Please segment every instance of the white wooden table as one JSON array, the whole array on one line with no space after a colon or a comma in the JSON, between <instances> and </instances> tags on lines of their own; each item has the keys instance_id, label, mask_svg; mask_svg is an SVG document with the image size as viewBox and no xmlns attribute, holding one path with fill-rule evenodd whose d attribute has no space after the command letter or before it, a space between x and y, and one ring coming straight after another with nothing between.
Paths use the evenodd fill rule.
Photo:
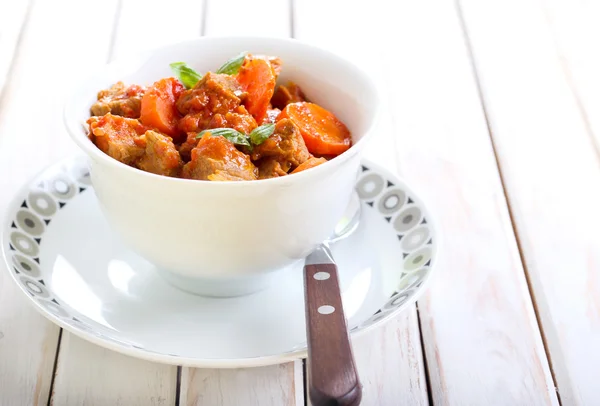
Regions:
<instances>
[{"instance_id":1,"label":"white wooden table","mask_svg":"<svg viewBox=\"0 0 600 406\"><path fill-rule=\"evenodd\" d=\"M368 156L402 175L419 190L440 221L445 241L437 272L426 294L418 303L388 325L355 340L355 352L364 386L364 405L599 405L600 391L597 380L600 363L600 60L600 2L561 0L366 0L144 0L42 0L22 1L0 0L0 213L20 185L45 166L76 151L63 129L61 114L65 86L86 74L89 68L131 52L198 35L249 35L292 36L324 46L353 60L371 72L381 87L384 103L380 129ZM0 405L305 405L303 361L258 369L220 370L181 368L133 359L90 344L51 324L27 304L4 270L0 269Z\"/></svg>"}]
</instances>

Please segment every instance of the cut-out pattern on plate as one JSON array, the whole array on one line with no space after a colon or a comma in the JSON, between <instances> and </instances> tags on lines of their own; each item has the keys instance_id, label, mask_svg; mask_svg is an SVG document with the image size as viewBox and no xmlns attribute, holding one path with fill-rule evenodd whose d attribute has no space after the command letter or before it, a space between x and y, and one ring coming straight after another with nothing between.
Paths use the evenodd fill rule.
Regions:
<instances>
[{"instance_id":1,"label":"cut-out pattern on plate","mask_svg":"<svg viewBox=\"0 0 600 406\"><path fill-rule=\"evenodd\" d=\"M397 312L402 307L413 299L415 292L414 288L420 287L430 272L431 266L428 262L433 258L436 247L432 231L422 209L422 205L416 197L410 195L408 191L396 186L390 179L385 179L384 174L371 170L367 165L363 165L356 186L360 199L367 204L369 209L376 209L394 229L398 236L399 249L404 255L404 271L397 289L388 302L372 316L351 331L360 330L370 326Z\"/></svg>"}]
</instances>

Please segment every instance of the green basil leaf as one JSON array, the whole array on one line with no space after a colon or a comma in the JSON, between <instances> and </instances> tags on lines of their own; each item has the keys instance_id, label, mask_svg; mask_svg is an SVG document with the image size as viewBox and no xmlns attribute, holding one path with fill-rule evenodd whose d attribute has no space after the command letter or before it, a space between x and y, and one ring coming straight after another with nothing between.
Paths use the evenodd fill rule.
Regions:
<instances>
[{"instance_id":1,"label":"green basil leaf","mask_svg":"<svg viewBox=\"0 0 600 406\"><path fill-rule=\"evenodd\" d=\"M258 127L253 130L249 135L250 141L251 139L252 144L257 145L261 144L273 134L275 127L274 122L269 124L265 124Z\"/></svg>"},{"instance_id":2,"label":"green basil leaf","mask_svg":"<svg viewBox=\"0 0 600 406\"><path fill-rule=\"evenodd\" d=\"M197 82L203 77L203 76L190 67L184 62L175 62L170 64L170 67L173 72L187 89L194 87Z\"/></svg>"},{"instance_id":3,"label":"green basil leaf","mask_svg":"<svg viewBox=\"0 0 600 406\"><path fill-rule=\"evenodd\" d=\"M228 128L216 128L214 129L209 129L201 131L196 137L196 139L202 138L204 136L209 133L213 136L222 136L227 139L234 144L246 146L251 147L250 140L249 142L248 136L234 129Z\"/></svg>"},{"instance_id":4,"label":"green basil leaf","mask_svg":"<svg viewBox=\"0 0 600 406\"><path fill-rule=\"evenodd\" d=\"M243 52L238 55L230 59L221 66L215 73L222 74L228 74L230 75L238 73L239 70L243 63L248 52Z\"/></svg>"}]
</instances>

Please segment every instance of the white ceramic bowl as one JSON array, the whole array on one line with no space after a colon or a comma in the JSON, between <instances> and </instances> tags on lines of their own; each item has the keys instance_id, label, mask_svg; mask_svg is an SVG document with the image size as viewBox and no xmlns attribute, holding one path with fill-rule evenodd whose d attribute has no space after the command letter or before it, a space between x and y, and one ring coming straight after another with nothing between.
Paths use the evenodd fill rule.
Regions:
<instances>
[{"instance_id":1,"label":"white ceramic bowl","mask_svg":"<svg viewBox=\"0 0 600 406\"><path fill-rule=\"evenodd\" d=\"M71 137L89 157L92 183L104 213L112 227L128 246L155 265L170 282L181 288L195 293L217 296L232 296L250 293L266 286L274 271L298 264L318 244L328 237L341 217L351 195L366 139L373 127L378 106L376 89L367 75L349 62L327 51L290 39L236 37L203 37L161 48L129 59L109 64L79 86L68 99L64 110L66 126ZM229 58L242 51L280 56L284 64L279 82L291 80L299 84L310 99L336 114L350 128L354 144L347 152L320 166L290 176L256 181L214 182L169 178L141 171L123 164L103 153L88 139L81 126L89 117L89 109L99 91L120 80L129 83L148 85L162 77L172 76L168 63L176 61L185 61L200 72L213 71Z\"/></svg>"}]
</instances>

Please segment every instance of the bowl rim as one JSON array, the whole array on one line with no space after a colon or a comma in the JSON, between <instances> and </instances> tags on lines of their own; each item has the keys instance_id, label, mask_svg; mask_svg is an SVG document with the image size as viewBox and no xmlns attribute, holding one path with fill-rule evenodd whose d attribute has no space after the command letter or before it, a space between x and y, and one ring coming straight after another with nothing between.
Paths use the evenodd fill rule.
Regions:
<instances>
[{"instance_id":1,"label":"bowl rim","mask_svg":"<svg viewBox=\"0 0 600 406\"><path fill-rule=\"evenodd\" d=\"M94 70L83 79L78 81L69 91L63 105L63 122L70 137L77 145L90 158L117 169L131 173L131 176L136 176L168 182L172 184L199 184L205 187L239 187L250 184L273 185L284 185L297 181L328 172L345 163L362 150L368 140L372 136L380 115L381 94L373 79L366 71L347 59L334 52L318 46L292 38L287 38L263 36L203 36L170 43L141 52L130 54L125 58L120 58L103 65ZM133 63L133 61L148 57L154 53L176 46L201 42L220 41L236 41L238 40L259 42L264 41L273 41L294 46L304 47L310 51L335 61L346 66L353 76L359 77L372 92L374 106L373 111L367 126L360 139L346 151L322 164L295 174L292 180L287 176L264 179L259 179L251 181L241 180L222 182L200 182L195 179L177 178L160 175L138 169L125 164L109 156L96 147L83 132L83 123L74 113L74 100L83 84L94 78L98 77L113 69Z\"/></svg>"}]
</instances>

